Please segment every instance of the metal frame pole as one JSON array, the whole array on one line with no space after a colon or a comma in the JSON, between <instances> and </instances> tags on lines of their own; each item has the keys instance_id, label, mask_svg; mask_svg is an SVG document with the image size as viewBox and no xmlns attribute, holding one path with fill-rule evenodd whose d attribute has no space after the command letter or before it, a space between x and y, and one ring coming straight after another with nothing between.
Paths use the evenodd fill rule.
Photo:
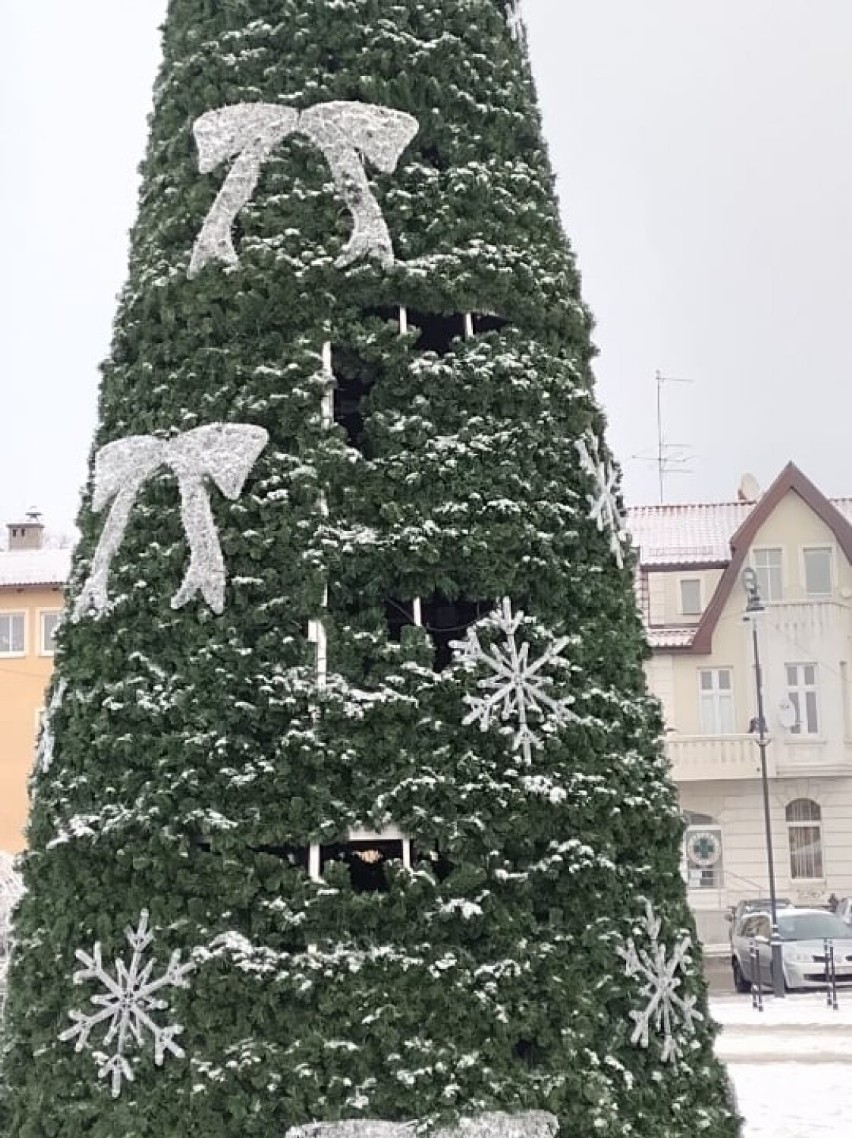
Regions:
<instances>
[{"instance_id":1,"label":"metal frame pole","mask_svg":"<svg viewBox=\"0 0 852 1138\"><path fill-rule=\"evenodd\" d=\"M777 896L776 891L766 750L768 745L764 712L762 677L759 650L756 611L752 611L751 618L757 704L757 743L760 755L761 776L766 844L771 925L770 934L771 968L773 995L778 998L783 998L785 994L782 947L777 921Z\"/></svg>"}]
</instances>

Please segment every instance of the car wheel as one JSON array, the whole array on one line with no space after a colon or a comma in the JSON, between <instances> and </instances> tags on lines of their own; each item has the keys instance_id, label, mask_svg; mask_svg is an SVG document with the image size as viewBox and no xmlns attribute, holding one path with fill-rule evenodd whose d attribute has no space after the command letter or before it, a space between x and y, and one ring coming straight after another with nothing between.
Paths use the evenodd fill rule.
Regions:
<instances>
[{"instance_id":1,"label":"car wheel","mask_svg":"<svg viewBox=\"0 0 852 1138\"><path fill-rule=\"evenodd\" d=\"M737 992L742 993L746 993L750 992L752 986L750 981L744 975L738 960L735 956L732 960L732 966L734 985Z\"/></svg>"}]
</instances>

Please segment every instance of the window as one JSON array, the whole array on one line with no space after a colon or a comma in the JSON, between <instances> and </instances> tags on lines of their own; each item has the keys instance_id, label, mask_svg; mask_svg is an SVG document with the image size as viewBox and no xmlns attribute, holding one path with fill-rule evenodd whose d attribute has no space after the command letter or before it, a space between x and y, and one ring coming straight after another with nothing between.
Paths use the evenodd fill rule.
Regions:
<instances>
[{"instance_id":1,"label":"window","mask_svg":"<svg viewBox=\"0 0 852 1138\"><path fill-rule=\"evenodd\" d=\"M699 669L699 705L701 732L705 735L719 735L735 733L735 724L732 681L732 670L727 668L719 669Z\"/></svg>"},{"instance_id":2,"label":"window","mask_svg":"<svg viewBox=\"0 0 852 1138\"><path fill-rule=\"evenodd\" d=\"M796 713L796 721L790 729L792 734L804 734L815 735L819 733L817 698L816 665L810 663L786 664L787 692L788 698Z\"/></svg>"},{"instance_id":3,"label":"window","mask_svg":"<svg viewBox=\"0 0 852 1138\"><path fill-rule=\"evenodd\" d=\"M0 613L0 656L23 655L25 650L25 613Z\"/></svg>"},{"instance_id":4,"label":"window","mask_svg":"<svg viewBox=\"0 0 852 1138\"><path fill-rule=\"evenodd\" d=\"M792 879L823 879L823 867L821 829L821 809L817 803L809 799L796 799L786 807L786 817L789 841L791 874Z\"/></svg>"},{"instance_id":5,"label":"window","mask_svg":"<svg viewBox=\"0 0 852 1138\"><path fill-rule=\"evenodd\" d=\"M681 614L689 616L700 615L702 611L701 582L699 578L680 579L680 590Z\"/></svg>"},{"instance_id":6,"label":"window","mask_svg":"<svg viewBox=\"0 0 852 1138\"><path fill-rule=\"evenodd\" d=\"M832 591L832 549L828 547L811 547L803 549L804 571L806 593L810 596L823 596L830 595Z\"/></svg>"},{"instance_id":7,"label":"window","mask_svg":"<svg viewBox=\"0 0 852 1138\"><path fill-rule=\"evenodd\" d=\"M40 654L45 655L52 655L55 650L55 635L60 617L60 611L45 611L40 613Z\"/></svg>"},{"instance_id":8,"label":"window","mask_svg":"<svg viewBox=\"0 0 852 1138\"><path fill-rule=\"evenodd\" d=\"M782 558L782 548L764 548L754 550L752 555L754 568L757 575L757 581L761 599L765 602L772 601L780 601L783 597Z\"/></svg>"}]
</instances>

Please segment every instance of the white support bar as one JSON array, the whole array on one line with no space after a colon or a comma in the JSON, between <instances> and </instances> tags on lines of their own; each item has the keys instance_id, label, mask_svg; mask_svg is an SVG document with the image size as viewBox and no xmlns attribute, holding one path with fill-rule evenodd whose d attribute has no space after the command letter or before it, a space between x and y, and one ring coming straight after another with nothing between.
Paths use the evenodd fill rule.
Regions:
<instances>
[{"instance_id":1,"label":"white support bar","mask_svg":"<svg viewBox=\"0 0 852 1138\"><path fill-rule=\"evenodd\" d=\"M408 326L407 309L401 306L399 309L399 327L400 335L405 335L408 331Z\"/></svg>"},{"instance_id":2,"label":"white support bar","mask_svg":"<svg viewBox=\"0 0 852 1138\"><path fill-rule=\"evenodd\" d=\"M473 315L470 313L465 313L464 318L464 333L465 339L472 339L474 335Z\"/></svg>"},{"instance_id":3,"label":"white support bar","mask_svg":"<svg viewBox=\"0 0 852 1138\"><path fill-rule=\"evenodd\" d=\"M327 638L326 628L322 621L316 621L316 661L317 687L319 691L324 691L327 685L328 663Z\"/></svg>"},{"instance_id":4,"label":"white support bar","mask_svg":"<svg viewBox=\"0 0 852 1138\"><path fill-rule=\"evenodd\" d=\"M333 426L334 402L333 392L334 386L334 376L332 366L332 343L328 341L323 343L322 352L322 367L326 382L323 393L321 407L321 418L323 429L328 430Z\"/></svg>"},{"instance_id":5,"label":"white support bar","mask_svg":"<svg viewBox=\"0 0 852 1138\"><path fill-rule=\"evenodd\" d=\"M413 622L416 627L422 627L422 611L421 598L418 596L413 598L412 605L412 612Z\"/></svg>"},{"instance_id":6,"label":"white support bar","mask_svg":"<svg viewBox=\"0 0 852 1138\"><path fill-rule=\"evenodd\" d=\"M402 859L404 868L411 870L411 840L406 838L407 839L403 839L402 846L403 857Z\"/></svg>"},{"instance_id":7,"label":"white support bar","mask_svg":"<svg viewBox=\"0 0 852 1138\"><path fill-rule=\"evenodd\" d=\"M401 830L392 823L387 823L380 831L357 828L348 830L348 839L350 842L361 841L380 841L403 840L405 836Z\"/></svg>"},{"instance_id":8,"label":"white support bar","mask_svg":"<svg viewBox=\"0 0 852 1138\"><path fill-rule=\"evenodd\" d=\"M309 858L308 869L310 879L314 881L321 881L321 856L320 845L317 843L312 843L309 848Z\"/></svg>"}]
</instances>

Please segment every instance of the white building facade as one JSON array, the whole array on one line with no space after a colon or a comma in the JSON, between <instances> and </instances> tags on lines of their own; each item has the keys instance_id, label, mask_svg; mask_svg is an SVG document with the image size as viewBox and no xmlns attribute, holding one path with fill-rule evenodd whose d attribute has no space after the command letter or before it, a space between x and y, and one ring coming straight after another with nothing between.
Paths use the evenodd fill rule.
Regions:
<instances>
[{"instance_id":1,"label":"white building facade","mask_svg":"<svg viewBox=\"0 0 852 1138\"><path fill-rule=\"evenodd\" d=\"M852 895L852 704L849 687L852 647L852 499L829 500L791 463L761 497L731 503L642 507L629 512L629 527L639 552L638 595L653 654L646 667L650 686L662 703L666 726L666 745L686 821L684 870L700 936L706 945L727 941L726 909L742 898L768 895L767 843L756 729L757 708L752 621L745 619L747 597L741 581L744 569L754 569L764 609L756 618L768 745L766 749L770 816L777 894L798 903L826 904L830 896Z\"/></svg>"}]
</instances>

